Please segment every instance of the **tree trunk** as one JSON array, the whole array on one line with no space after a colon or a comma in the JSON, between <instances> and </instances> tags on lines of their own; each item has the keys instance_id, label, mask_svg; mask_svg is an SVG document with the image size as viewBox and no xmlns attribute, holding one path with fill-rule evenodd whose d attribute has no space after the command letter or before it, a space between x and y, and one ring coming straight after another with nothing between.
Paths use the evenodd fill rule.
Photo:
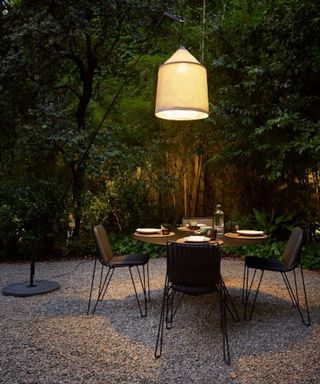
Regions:
<instances>
[{"instance_id":1,"label":"tree trunk","mask_svg":"<svg viewBox=\"0 0 320 384\"><path fill-rule=\"evenodd\" d=\"M187 179L186 172L184 172L183 177L183 182L184 198L184 217L187 218L189 216L188 211L187 192Z\"/></svg>"},{"instance_id":2,"label":"tree trunk","mask_svg":"<svg viewBox=\"0 0 320 384\"><path fill-rule=\"evenodd\" d=\"M74 180L72 194L73 205L74 219L74 227L73 236L74 238L78 238L80 233L80 229L82 216L82 209L83 203L82 194L84 186L84 169L79 169Z\"/></svg>"},{"instance_id":3,"label":"tree trunk","mask_svg":"<svg viewBox=\"0 0 320 384\"><path fill-rule=\"evenodd\" d=\"M87 49L86 52L86 66L83 61L79 67L82 84L82 93L79 98L78 106L76 112L77 131L79 132L86 130L86 111L92 96L94 73L97 66L97 61L93 54L91 44L90 36L86 36ZM88 152L90 148L87 147L88 143L85 143L83 147L79 149L79 160L74 168L73 173L72 197L75 226L73 234L73 238L79 238L80 230L82 215L82 210L83 202L82 195L85 183L84 183L87 158Z\"/></svg>"},{"instance_id":4,"label":"tree trunk","mask_svg":"<svg viewBox=\"0 0 320 384\"><path fill-rule=\"evenodd\" d=\"M192 206L191 213L192 211L192 216L196 216L198 199L200 180L201 173L202 167L202 156L196 156L194 163L194 176L192 186Z\"/></svg>"}]
</instances>

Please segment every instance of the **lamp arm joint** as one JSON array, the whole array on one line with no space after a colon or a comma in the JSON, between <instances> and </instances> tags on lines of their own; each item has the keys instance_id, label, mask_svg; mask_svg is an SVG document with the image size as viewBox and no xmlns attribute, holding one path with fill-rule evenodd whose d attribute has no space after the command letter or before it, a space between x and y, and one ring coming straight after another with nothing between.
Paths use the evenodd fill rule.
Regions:
<instances>
[{"instance_id":1,"label":"lamp arm joint","mask_svg":"<svg viewBox=\"0 0 320 384\"><path fill-rule=\"evenodd\" d=\"M185 21L182 17L174 15L168 12L164 12L163 16L166 16L173 20L178 22L180 23L184 23Z\"/></svg>"}]
</instances>

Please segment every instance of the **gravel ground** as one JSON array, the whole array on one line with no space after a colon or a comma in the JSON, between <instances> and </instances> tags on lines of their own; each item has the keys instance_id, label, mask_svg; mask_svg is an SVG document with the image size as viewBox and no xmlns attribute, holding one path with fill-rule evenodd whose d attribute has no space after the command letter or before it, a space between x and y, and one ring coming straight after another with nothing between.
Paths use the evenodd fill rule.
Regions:
<instances>
[{"instance_id":1,"label":"gravel ground","mask_svg":"<svg viewBox=\"0 0 320 384\"><path fill-rule=\"evenodd\" d=\"M165 258L150 260L151 299L147 318L140 317L127 270L116 270L106 298L100 305L95 315L85 316L93 264L92 260L80 261L38 262L36 274L39 279L47 279L59 282L61 289L46 295L23 298L17 298L0 295L0 383L12 384L25 383L108 383L182 384L195 383L203 384L226 383L258 384L283 383L320 383L320 272L305 271L312 325L305 327L292 306L280 276L266 272L253 320L234 323L231 318L228 323L231 358L231 365L227 367L222 358L222 341L216 295L186 298L176 316L173 329L165 331L163 356L157 360L153 356L158 323L165 269ZM242 313L240 297L241 293L243 261L225 257L222 261L222 275L238 309ZM0 268L0 287L28 279L28 264L13 264L1 263Z\"/></svg>"}]
</instances>

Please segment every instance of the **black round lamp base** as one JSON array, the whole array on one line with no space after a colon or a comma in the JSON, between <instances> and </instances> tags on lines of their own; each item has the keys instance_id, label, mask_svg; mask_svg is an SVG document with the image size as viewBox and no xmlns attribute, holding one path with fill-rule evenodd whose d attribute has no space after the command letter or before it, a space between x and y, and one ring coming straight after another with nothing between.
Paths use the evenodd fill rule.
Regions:
<instances>
[{"instance_id":1,"label":"black round lamp base","mask_svg":"<svg viewBox=\"0 0 320 384\"><path fill-rule=\"evenodd\" d=\"M38 295L49 293L59 289L60 285L56 282L44 280L34 281L34 285L30 286L30 282L24 281L26 282L14 283L7 286L2 289L2 294L6 296L25 297L33 296Z\"/></svg>"}]
</instances>

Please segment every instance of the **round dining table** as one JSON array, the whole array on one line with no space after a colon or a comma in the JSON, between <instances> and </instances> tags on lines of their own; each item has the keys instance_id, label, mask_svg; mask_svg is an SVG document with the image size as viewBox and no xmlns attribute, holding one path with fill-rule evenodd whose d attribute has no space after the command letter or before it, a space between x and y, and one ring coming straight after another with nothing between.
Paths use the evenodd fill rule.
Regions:
<instances>
[{"instance_id":1,"label":"round dining table","mask_svg":"<svg viewBox=\"0 0 320 384\"><path fill-rule=\"evenodd\" d=\"M213 241L211 243L218 242L221 247L244 246L252 245L261 243L268 239L268 235L265 234L253 236L246 236L231 232L228 232L224 234L223 238L218 241ZM132 237L137 240L148 243L152 244L166 246L168 241L176 241L183 242L183 239L186 239L187 231L176 230L178 231L171 231L168 235L163 235L161 232L152 234L142 234L137 232L133 233ZM190 234L195 233L189 230Z\"/></svg>"}]
</instances>

